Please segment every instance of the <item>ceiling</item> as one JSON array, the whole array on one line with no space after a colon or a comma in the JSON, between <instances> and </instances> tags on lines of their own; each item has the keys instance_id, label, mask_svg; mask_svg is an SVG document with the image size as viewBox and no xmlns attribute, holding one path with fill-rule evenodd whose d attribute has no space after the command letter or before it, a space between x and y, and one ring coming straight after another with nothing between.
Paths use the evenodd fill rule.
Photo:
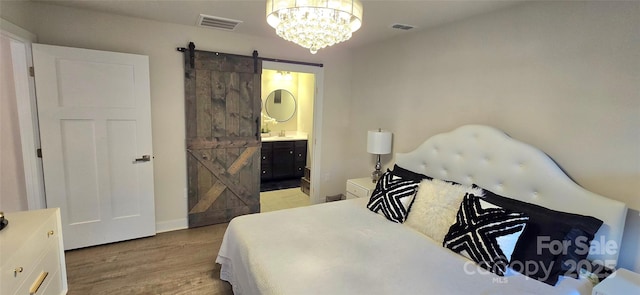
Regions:
<instances>
[{"instance_id":1,"label":"ceiling","mask_svg":"<svg viewBox=\"0 0 640 295\"><path fill-rule=\"evenodd\" d=\"M243 21L233 32L270 38L278 38L273 30L265 21L265 0L237 0L233 1L213 0L30 0L32 1L91 10L145 19L191 26L195 26L200 14L204 14ZM355 47L379 41L410 32L421 30L495 10L516 4L527 0L499 0L495 1L485 0L412 0L408 1L396 0L381 1L377 0L361 0L364 7L363 24L361 29L353 34L352 39L347 42L349 47ZM392 24L398 23L416 26L410 31L402 31L390 28Z\"/></svg>"}]
</instances>

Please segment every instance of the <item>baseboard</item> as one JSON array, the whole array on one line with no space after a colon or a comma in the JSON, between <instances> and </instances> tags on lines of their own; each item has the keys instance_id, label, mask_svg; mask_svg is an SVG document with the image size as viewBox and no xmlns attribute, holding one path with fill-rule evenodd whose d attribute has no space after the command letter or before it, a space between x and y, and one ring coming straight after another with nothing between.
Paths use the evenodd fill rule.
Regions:
<instances>
[{"instance_id":1,"label":"baseboard","mask_svg":"<svg viewBox=\"0 0 640 295\"><path fill-rule=\"evenodd\" d=\"M159 233L173 231L177 230L186 229L188 228L188 219L186 218L180 218L182 219L178 219L170 220L166 221L156 222L156 233Z\"/></svg>"}]
</instances>

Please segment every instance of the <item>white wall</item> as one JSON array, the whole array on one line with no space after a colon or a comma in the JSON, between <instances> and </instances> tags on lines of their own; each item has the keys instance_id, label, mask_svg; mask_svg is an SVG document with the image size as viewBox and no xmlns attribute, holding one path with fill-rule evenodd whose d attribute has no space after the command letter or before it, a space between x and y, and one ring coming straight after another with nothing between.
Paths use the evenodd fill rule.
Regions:
<instances>
[{"instance_id":1,"label":"white wall","mask_svg":"<svg viewBox=\"0 0 640 295\"><path fill-rule=\"evenodd\" d=\"M339 47L321 51L316 55L309 54L307 50L276 37L269 39L243 35L218 30L171 24L93 12L26 1L12 2L1 1L1 17L37 35L39 43L148 55L150 60L151 98L154 157L154 172L157 228L161 231L186 226L186 174L183 55L176 51L176 47L184 47L192 40L197 49L251 55L254 49L259 51L260 56L324 64L325 79L323 92L325 97L323 101L326 119L322 122L324 135L321 148L322 153L321 166L324 179L317 187L321 196L335 194L343 190L346 177L342 167L345 145L344 141L350 84L349 53L339 51Z\"/></svg>"},{"instance_id":2,"label":"white wall","mask_svg":"<svg viewBox=\"0 0 640 295\"><path fill-rule=\"evenodd\" d=\"M431 135L465 124L476 123L492 125L505 131L513 137L539 147L554 159L582 186L599 194L625 202L631 209L620 264L640 272L640 255L638 251L640 224L637 211L640 207L640 22L640 2L600 2L572 1L568 2L533 2L472 18L423 32L419 32L360 49L354 57L353 96L351 103L351 138L348 159L349 177L364 176L372 170L374 158L365 152L366 130L380 127L394 131L394 152L408 152ZM388 167L393 163L391 155L384 159Z\"/></svg>"},{"instance_id":3,"label":"white wall","mask_svg":"<svg viewBox=\"0 0 640 295\"><path fill-rule=\"evenodd\" d=\"M0 211L9 212L27 210L28 207L26 195L26 188L19 123L13 74L13 65L9 38L1 34L0 39L0 77L0 187Z\"/></svg>"},{"instance_id":4,"label":"white wall","mask_svg":"<svg viewBox=\"0 0 640 295\"><path fill-rule=\"evenodd\" d=\"M298 131L298 121L297 119L300 115L299 102L300 100L298 90L298 73L290 73L289 78L286 79L277 75L277 71L273 70L263 69L261 80L261 96L263 108L261 113L266 114L265 101L272 92L278 89L284 89L290 92L296 101L295 106L294 113L288 121L284 122L268 123L272 135L277 135L281 130L290 131ZM267 126L263 116L262 125L260 125L264 128Z\"/></svg>"},{"instance_id":5,"label":"white wall","mask_svg":"<svg viewBox=\"0 0 640 295\"><path fill-rule=\"evenodd\" d=\"M315 99L315 75L308 73L298 73L298 104L299 102L298 111L298 115L297 119L298 130L307 134L310 142L314 139L313 132L313 107ZM307 166L310 166L312 157L313 150L313 146L308 146L307 157Z\"/></svg>"}]
</instances>

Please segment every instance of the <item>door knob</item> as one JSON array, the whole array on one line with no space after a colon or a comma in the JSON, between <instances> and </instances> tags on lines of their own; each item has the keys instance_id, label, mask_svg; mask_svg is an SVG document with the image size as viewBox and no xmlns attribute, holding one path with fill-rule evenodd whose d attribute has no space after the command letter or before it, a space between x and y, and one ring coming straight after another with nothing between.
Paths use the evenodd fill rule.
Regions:
<instances>
[{"instance_id":1,"label":"door knob","mask_svg":"<svg viewBox=\"0 0 640 295\"><path fill-rule=\"evenodd\" d=\"M147 162L151 160L151 156L149 155L144 155L140 158L136 158L135 161L136 162Z\"/></svg>"}]
</instances>

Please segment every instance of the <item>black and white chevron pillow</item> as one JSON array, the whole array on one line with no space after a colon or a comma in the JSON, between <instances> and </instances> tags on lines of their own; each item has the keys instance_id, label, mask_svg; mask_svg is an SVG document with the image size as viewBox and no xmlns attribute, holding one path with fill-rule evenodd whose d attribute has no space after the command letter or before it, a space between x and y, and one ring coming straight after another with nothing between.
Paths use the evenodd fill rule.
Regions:
<instances>
[{"instance_id":1,"label":"black and white chevron pillow","mask_svg":"<svg viewBox=\"0 0 640 295\"><path fill-rule=\"evenodd\" d=\"M509 262L517 241L529 218L523 213L507 210L485 201L471 194L466 194L461 204L456 217L456 223L451 226L443 242L443 246L455 252L472 259L482 267L498 275L503 276Z\"/></svg>"},{"instance_id":2,"label":"black and white chevron pillow","mask_svg":"<svg viewBox=\"0 0 640 295\"><path fill-rule=\"evenodd\" d=\"M406 219L411 205L415 196L419 181L394 176L390 171L386 171L382 176L378 182L371 196L367 206L371 211L384 215L389 220L399 223L403 223Z\"/></svg>"}]
</instances>

